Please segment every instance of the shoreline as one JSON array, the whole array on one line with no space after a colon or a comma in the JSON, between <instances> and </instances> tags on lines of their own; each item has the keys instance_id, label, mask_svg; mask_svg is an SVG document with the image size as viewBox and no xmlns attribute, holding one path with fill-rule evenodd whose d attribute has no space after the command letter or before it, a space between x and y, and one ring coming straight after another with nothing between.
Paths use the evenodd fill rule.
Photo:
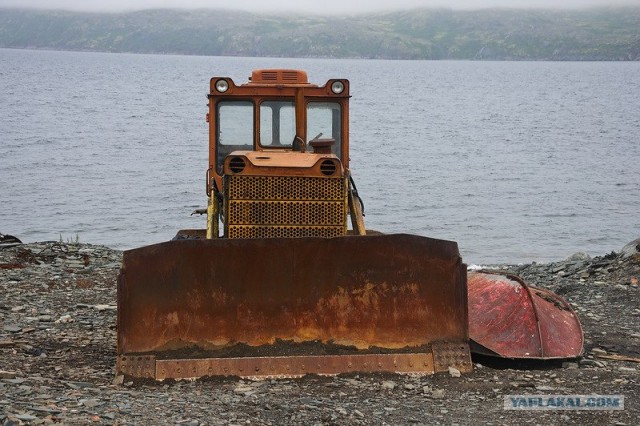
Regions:
<instances>
[{"instance_id":1,"label":"shoreline","mask_svg":"<svg viewBox=\"0 0 640 426\"><path fill-rule=\"evenodd\" d=\"M624 248L632 244L633 242L628 243L623 246L615 246L608 244L605 250L608 254L603 254L592 247L588 252L578 248L571 250L562 250L570 255L559 253L550 256L542 249L528 255L522 254L515 256L511 259L501 260L495 260L497 256L493 254L488 257L494 260L477 261L469 260L474 254L465 254L460 242L456 241L464 263L467 264L469 270L475 269L507 267L511 269L526 265L541 265L558 264L572 260L573 261L580 259L586 260L623 253ZM101 243L97 240L84 242L82 237L78 235L61 239L46 239L30 241L22 240L10 235L0 233L0 249L10 246L4 244L3 237L16 238L21 245L40 244L58 244L92 246L99 247L121 253L139 248L165 243L172 240L173 233L164 239L156 241L137 243L132 243L126 246L118 246ZM423 237L454 241L445 237L419 234L415 234ZM406 233L404 232L388 232L392 233Z\"/></svg>"}]
</instances>

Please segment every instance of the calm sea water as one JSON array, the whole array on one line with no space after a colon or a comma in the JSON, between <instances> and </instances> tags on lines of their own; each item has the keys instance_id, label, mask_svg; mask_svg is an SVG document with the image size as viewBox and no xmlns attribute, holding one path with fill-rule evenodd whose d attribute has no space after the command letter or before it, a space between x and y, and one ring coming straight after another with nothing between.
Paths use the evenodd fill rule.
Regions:
<instances>
[{"instance_id":1,"label":"calm sea water","mask_svg":"<svg viewBox=\"0 0 640 426\"><path fill-rule=\"evenodd\" d=\"M194 208L206 205L204 182L207 159L206 93L211 75L228 76L244 82L254 68L285 67L306 69L314 83L341 76L351 80L351 156L354 175L365 204L368 227L387 232L405 232L457 241L466 263L518 262L559 260L581 250L596 256L618 249L640 235L640 63L452 62L197 57L14 50L0 50L0 232L16 235L26 242L48 240L76 240L124 249L169 240L179 228L204 227L204 217L188 215Z\"/></svg>"}]
</instances>

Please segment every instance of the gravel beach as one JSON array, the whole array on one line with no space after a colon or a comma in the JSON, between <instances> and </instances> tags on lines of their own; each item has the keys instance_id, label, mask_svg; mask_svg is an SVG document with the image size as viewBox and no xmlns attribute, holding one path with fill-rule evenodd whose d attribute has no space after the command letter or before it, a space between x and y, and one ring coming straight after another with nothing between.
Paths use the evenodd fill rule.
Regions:
<instances>
[{"instance_id":1,"label":"gravel beach","mask_svg":"<svg viewBox=\"0 0 640 426\"><path fill-rule=\"evenodd\" d=\"M640 423L640 303L640 255L637 240L615 253L592 257L579 253L558 263L494 266L522 276L530 284L550 289L568 300L581 319L585 337L585 352L580 359L548 362L520 362L474 357L474 372L458 377L445 373L422 377L377 374L252 381L235 377L163 382L137 381L114 376L116 333L116 281L123 253L103 246L48 241L0 248L0 425L85 424L124 425L189 425L247 424L270 425L295 424L491 424L495 425L526 424L599 424L636 425ZM624 410L504 410L505 395L554 395L624 395Z\"/></svg>"}]
</instances>

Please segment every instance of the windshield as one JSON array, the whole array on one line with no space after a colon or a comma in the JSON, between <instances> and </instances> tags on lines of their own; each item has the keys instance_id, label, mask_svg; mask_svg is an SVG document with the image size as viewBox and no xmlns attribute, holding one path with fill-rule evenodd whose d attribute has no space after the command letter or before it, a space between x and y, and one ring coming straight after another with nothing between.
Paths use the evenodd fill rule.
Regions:
<instances>
[{"instance_id":1,"label":"windshield","mask_svg":"<svg viewBox=\"0 0 640 426\"><path fill-rule=\"evenodd\" d=\"M293 101L266 101L261 103L260 108L260 145L266 147L291 147L296 132L295 119L295 105Z\"/></svg>"},{"instance_id":2,"label":"windshield","mask_svg":"<svg viewBox=\"0 0 640 426\"><path fill-rule=\"evenodd\" d=\"M217 103L217 111L216 128L217 133L216 160L216 169L218 174L222 175L224 159L232 152L241 150L250 151L257 149L254 145L254 102L246 100L224 100ZM292 148L293 141L296 135L296 126L295 101L291 100L266 100L260 103L259 110L259 146L266 148ZM331 152L341 158L342 131L341 124L341 105L336 102L309 101L307 105L307 132L306 139L307 143L312 143L314 139L331 139L335 141L331 147Z\"/></svg>"}]
</instances>

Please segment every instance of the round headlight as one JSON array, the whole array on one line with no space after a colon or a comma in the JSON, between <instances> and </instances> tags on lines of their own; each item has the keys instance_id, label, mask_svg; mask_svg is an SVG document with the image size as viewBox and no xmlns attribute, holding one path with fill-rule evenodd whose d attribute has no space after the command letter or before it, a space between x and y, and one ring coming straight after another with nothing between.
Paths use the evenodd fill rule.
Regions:
<instances>
[{"instance_id":1,"label":"round headlight","mask_svg":"<svg viewBox=\"0 0 640 426\"><path fill-rule=\"evenodd\" d=\"M229 85L227 81L223 79L219 79L221 80L216 81L215 86L216 90L221 93L223 93L227 91L229 87Z\"/></svg>"},{"instance_id":2,"label":"round headlight","mask_svg":"<svg viewBox=\"0 0 640 426\"><path fill-rule=\"evenodd\" d=\"M343 92L345 87L344 88L344 84L340 81L336 81L332 83L331 88L332 92L335 94L339 94Z\"/></svg>"}]
</instances>

